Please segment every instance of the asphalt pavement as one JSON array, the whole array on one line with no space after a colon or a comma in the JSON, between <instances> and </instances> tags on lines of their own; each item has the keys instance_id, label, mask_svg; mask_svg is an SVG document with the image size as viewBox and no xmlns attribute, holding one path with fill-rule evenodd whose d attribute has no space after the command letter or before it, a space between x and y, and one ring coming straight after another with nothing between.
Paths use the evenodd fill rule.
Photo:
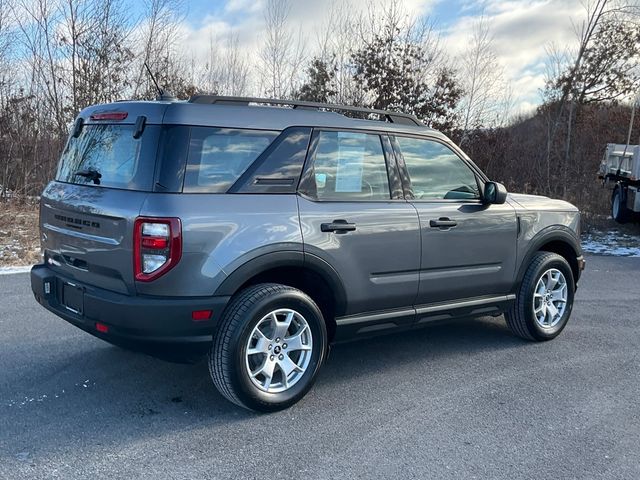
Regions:
<instances>
[{"instance_id":1,"label":"asphalt pavement","mask_svg":"<svg viewBox=\"0 0 640 480\"><path fill-rule=\"evenodd\" d=\"M509 334L502 317L460 321L334 347L314 389L300 403L285 411L268 415L252 414L225 401L210 383L205 361L194 365L173 364L110 346L45 311L31 296L27 274L0 275L0 479L269 478L345 478L638 479L640 473L640 258L590 257L576 297L573 315L565 331L552 343L525 342Z\"/></svg>"}]
</instances>

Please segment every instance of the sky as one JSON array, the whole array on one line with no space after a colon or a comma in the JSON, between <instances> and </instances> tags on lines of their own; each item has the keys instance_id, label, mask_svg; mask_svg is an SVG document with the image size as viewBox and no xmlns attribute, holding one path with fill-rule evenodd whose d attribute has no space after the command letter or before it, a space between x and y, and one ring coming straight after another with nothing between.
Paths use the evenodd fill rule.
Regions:
<instances>
[{"instance_id":1,"label":"sky","mask_svg":"<svg viewBox=\"0 0 640 480\"><path fill-rule=\"evenodd\" d=\"M428 16L435 24L441 36L446 52L453 57L463 52L467 45L474 26L482 15L488 20L494 40L494 49L505 76L512 88L513 106L515 113L527 113L540 103L540 90L544 85L546 48L552 43L562 47L575 42L575 25L580 23L585 15L580 0L404 0L404 7L414 16ZM238 36L240 45L249 55L255 55L264 28L263 13L264 0L184 0L187 13L184 18L183 35L184 48L197 54L208 49L211 34L223 38L231 32ZM289 20L309 35L312 48L315 33L325 18L328 5L338 0L293 0ZM355 8L365 8L371 0L350 0Z\"/></svg>"}]
</instances>

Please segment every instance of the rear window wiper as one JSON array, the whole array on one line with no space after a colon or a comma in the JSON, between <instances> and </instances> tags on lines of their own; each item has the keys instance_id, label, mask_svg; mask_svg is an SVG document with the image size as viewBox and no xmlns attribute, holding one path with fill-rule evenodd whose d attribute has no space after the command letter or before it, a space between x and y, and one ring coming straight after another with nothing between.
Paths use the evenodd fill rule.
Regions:
<instances>
[{"instance_id":1,"label":"rear window wiper","mask_svg":"<svg viewBox=\"0 0 640 480\"><path fill-rule=\"evenodd\" d=\"M80 176L92 180L94 184L99 185L100 183L100 179L102 176L99 172L93 169L82 169L84 170L79 170L74 173L75 176Z\"/></svg>"}]
</instances>

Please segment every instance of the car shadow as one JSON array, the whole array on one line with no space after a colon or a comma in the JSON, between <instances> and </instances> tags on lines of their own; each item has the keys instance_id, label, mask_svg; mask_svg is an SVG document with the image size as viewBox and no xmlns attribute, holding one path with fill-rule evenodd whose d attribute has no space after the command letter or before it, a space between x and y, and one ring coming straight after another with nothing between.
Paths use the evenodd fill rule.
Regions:
<instances>
[{"instance_id":1,"label":"car shadow","mask_svg":"<svg viewBox=\"0 0 640 480\"><path fill-rule=\"evenodd\" d=\"M101 444L110 443L119 444L204 428L214 431L221 428L227 429L238 423L266 426L270 417L247 411L230 403L217 392L209 378L207 363L204 359L194 364L177 364L121 349L92 338L74 335L58 340L69 345L56 345L54 351L61 352L76 349L73 353L56 355L43 362L26 384L24 378L4 378L8 383L25 384L28 388L8 404L0 405L0 414L21 425L18 434L23 442L34 442L42 455L54 448L71 448L86 444L88 435L99 429ZM483 352L521 347L526 343L510 334L501 317L462 320L426 326L422 329L334 345L313 393L290 410L273 414L291 416L302 410L318 415L326 414L323 397L335 397L345 384L360 381L374 373L378 376L401 369L412 363L426 363L437 369L454 359ZM44 433L40 428L39 423L45 416L48 428ZM366 403L367 392L363 391L361 401Z\"/></svg>"}]
</instances>

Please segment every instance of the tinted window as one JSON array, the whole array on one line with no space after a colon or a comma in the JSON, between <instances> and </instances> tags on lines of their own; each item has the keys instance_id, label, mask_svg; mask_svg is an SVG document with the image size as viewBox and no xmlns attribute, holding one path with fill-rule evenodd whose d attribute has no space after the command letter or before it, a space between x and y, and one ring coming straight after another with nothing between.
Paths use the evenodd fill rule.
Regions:
<instances>
[{"instance_id":1,"label":"tinted window","mask_svg":"<svg viewBox=\"0 0 640 480\"><path fill-rule=\"evenodd\" d=\"M444 145L430 140L403 137L397 137L397 141L400 147L409 175L414 196L417 199L472 199L479 198L479 188L474 173L453 151Z\"/></svg>"},{"instance_id":2,"label":"tinted window","mask_svg":"<svg viewBox=\"0 0 640 480\"><path fill-rule=\"evenodd\" d=\"M159 192L182 192L190 132L190 126L171 125L163 127L161 136L160 149L158 155L160 159L155 189Z\"/></svg>"},{"instance_id":3,"label":"tinted window","mask_svg":"<svg viewBox=\"0 0 640 480\"><path fill-rule=\"evenodd\" d=\"M64 182L136 190L150 190L152 185L159 126L147 126L139 139L133 138L135 125L102 125L85 125L78 137L71 136L60 159L56 180ZM96 172L101 176L95 181L87 172ZM83 171L86 175L77 175Z\"/></svg>"},{"instance_id":4,"label":"tinted window","mask_svg":"<svg viewBox=\"0 0 640 480\"><path fill-rule=\"evenodd\" d=\"M284 131L261 157L246 173L246 179L242 180L242 184L238 191L244 193L295 193L299 179L304 163L311 133L311 129L307 127L303 128L294 127Z\"/></svg>"},{"instance_id":5,"label":"tinted window","mask_svg":"<svg viewBox=\"0 0 640 480\"><path fill-rule=\"evenodd\" d=\"M268 146L277 135L277 132L200 127L192 127L191 133L184 184L184 192L196 192L223 193L232 185Z\"/></svg>"},{"instance_id":6,"label":"tinted window","mask_svg":"<svg viewBox=\"0 0 640 480\"><path fill-rule=\"evenodd\" d=\"M345 132L321 131L318 137L318 142L313 165L313 180L315 184L316 195L319 200L389 200L390 196L387 172L381 141L378 135L359 133Z\"/></svg>"}]
</instances>

